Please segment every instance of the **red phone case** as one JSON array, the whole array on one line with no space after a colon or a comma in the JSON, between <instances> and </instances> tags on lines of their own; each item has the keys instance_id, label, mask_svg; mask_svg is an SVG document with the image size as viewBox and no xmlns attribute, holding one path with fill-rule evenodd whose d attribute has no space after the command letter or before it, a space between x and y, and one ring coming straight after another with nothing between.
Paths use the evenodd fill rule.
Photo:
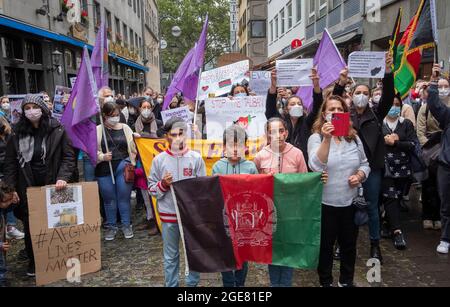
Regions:
<instances>
[{"instance_id":1,"label":"red phone case","mask_svg":"<svg viewBox=\"0 0 450 307\"><path fill-rule=\"evenodd\" d=\"M333 133L333 136L339 137L348 136L350 127L350 113L334 113L332 119L332 123L335 129Z\"/></svg>"}]
</instances>

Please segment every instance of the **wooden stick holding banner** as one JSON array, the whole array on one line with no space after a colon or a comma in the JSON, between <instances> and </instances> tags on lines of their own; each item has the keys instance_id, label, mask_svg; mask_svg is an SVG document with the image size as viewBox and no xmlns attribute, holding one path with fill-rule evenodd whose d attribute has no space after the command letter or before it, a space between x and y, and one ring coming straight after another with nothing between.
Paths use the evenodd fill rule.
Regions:
<instances>
[{"instance_id":1,"label":"wooden stick holding banner","mask_svg":"<svg viewBox=\"0 0 450 307\"><path fill-rule=\"evenodd\" d=\"M110 152L108 146L109 148L106 135L106 132L102 116L102 114L100 114L100 121L102 129L103 139L105 144L106 152L108 153ZM108 160L110 172L111 173L111 177L113 185L115 185L116 184L114 176L114 174L112 166L112 162Z\"/></svg>"},{"instance_id":2,"label":"wooden stick holding banner","mask_svg":"<svg viewBox=\"0 0 450 307\"><path fill-rule=\"evenodd\" d=\"M201 82L201 77L203 70L202 66L199 71L199 77L197 89L197 92L195 104L195 109L193 121L193 125L195 125L198 111L198 107L199 103L198 94L200 90Z\"/></svg>"},{"instance_id":3,"label":"wooden stick holding banner","mask_svg":"<svg viewBox=\"0 0 450 307\"><path fill-rule=\"evenodd\" d=\"M174 204L176 211L177 218L179 226L180 235L182 240L182 244L184 249L185 265L185 276L188 276L189 274L189 265L187 257L186 246L185 240L184 238L184 234L181 217L180 216L179 210L175 193L173 186L172 184L170 187L170 188Z\"/></svg>"}]
</instances>

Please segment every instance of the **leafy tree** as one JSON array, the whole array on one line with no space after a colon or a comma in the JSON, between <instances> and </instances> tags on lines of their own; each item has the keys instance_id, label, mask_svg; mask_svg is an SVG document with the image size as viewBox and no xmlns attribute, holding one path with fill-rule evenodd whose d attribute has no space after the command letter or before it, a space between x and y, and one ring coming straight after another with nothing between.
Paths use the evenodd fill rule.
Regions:
<instances>
[{"instance_id":1,"label":"leafy tree","mask_svg":"<svg viewBox=\"0 0 450 307\"><path fill-rule=\"evenodd\" d=\"M207 44L207 51L205 57L205 65L211 63L219 56L229 50L230 30L229 0L157 0L160 19L161 35L163 39L167 41L168 47L161 52L163 67L165 72L175 72L186 54L195 44L199 38L207 13L209 17L209 24ZM177 38L171 34L174 26L180 27L182 32L181 36Z\"/></svg>"}]
</instances>

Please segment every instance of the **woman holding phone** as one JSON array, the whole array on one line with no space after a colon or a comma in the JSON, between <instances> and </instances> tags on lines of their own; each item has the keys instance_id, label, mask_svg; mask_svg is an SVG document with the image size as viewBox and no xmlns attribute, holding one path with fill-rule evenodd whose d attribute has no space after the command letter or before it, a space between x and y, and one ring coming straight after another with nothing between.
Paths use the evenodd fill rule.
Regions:
<instances>
[{"instance_id":1,"label":"woman holding phone","mask_svg":"<svg viewBox=\"0 0 450 307\"><path fill-rule=\"evenodd\" d=\"M333 285L332 269L333 265L333 249L336 239L340 247L341 258L339 286L344 287L352 287L353 283L356 254L356 248L358 229L354 222L355 208L352 204L358 193L358 189L368 177L370 173L369 163L365 154L363 144L349 122L348 132L343 136L335 136L335 127L332 123L333 118L336 113L348 113L349 109L344 100L339 96L329 96L321 107L321 115L313 125L313 134L308 141L309 165L312 170L318 172L328 171L329 180L324 187L323 194L321 242L318 271L321 286L328 287Z\"/></svg>"}]
</instances>

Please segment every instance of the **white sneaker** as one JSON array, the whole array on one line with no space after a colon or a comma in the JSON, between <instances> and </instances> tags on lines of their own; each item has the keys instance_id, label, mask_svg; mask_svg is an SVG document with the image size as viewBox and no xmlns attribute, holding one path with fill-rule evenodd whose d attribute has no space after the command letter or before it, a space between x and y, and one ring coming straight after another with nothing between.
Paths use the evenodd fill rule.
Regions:
<instances>
[{"instance_id":1,"label":"white sneaker","mask_svg":"<svg viewBox=\"0 0 450 307\"><path fill-rule=\"evenodd\" d=\"M434 225L433 227L433 221L429 220L424 220L423 223L423 228L426 229L433 229Z\"/></svg>"},{"instance_id":2,"label":"white sneaker","mask_svg":"<svg viewBox=\"0 0 450 307\"><path fill-rule=\"evenodd\" d=\"M441 221L434 221L434 223L433 221L434 225L433 229L436 230L441 230L442 226Z\"/></svg>"},{"instance_id":3,"label":"white sneaker","mask_svg":"<svg viewBox=\"0 0 450 307\"><path fill-rule=\"evenodd\" d=\"M7 226L6 239L10 240L14 239L15 240L20 240L24 239L24 233L18 230L16 227L12 226Z\"/></svg>"},{"instance_id":4,"label":"white sneaker","mask_svg":"<svg viewBox=\"0 0 450 307\"><path fill-rule=\"evenodd\" d=\"M437 252L441 254L448 254L449 252L450 244L449 242L441 241L438 247L437 248Z\"/></svg>"}]
</instances>

